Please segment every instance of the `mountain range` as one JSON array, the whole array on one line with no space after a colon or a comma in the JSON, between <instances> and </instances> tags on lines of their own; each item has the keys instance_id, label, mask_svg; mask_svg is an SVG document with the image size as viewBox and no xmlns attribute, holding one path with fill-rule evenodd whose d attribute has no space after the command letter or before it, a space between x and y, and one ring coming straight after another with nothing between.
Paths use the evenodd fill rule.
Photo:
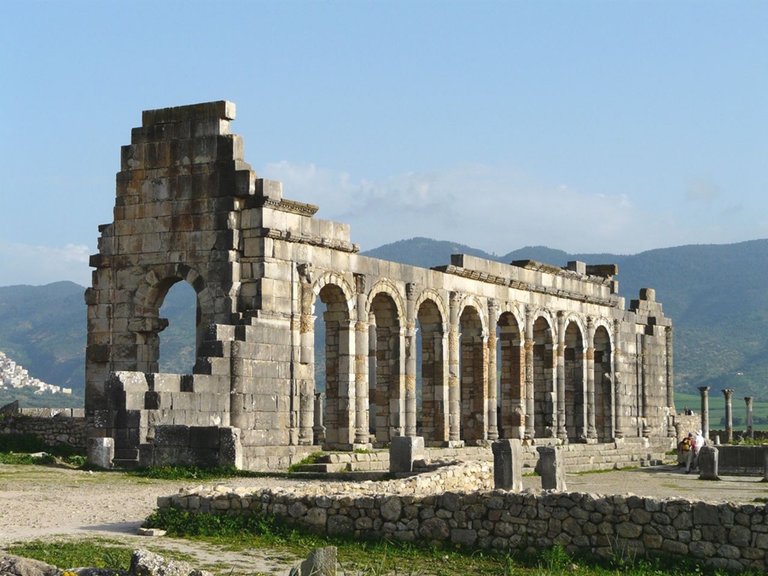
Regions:
<instances>
[{"instance_id":1,"label":"mountain range","mask_svg":"<svg viewBox=\"0 0 768 576\"><path fill-rule=\"evenodd\" d=\"M727 387L735 389L737 395L752 395L756 400L768 398L768 239L721 245L692 245L652 250L633 255L595 254L574 254L541 246L525 247L500 256L457 243L421 238L414 238L385 245L363 253L369 256L424 267L447 264L452 253L464 253L504 262L531 259L563 267L571 259L593 264L614 263L618 265L619 292L628 300L637 298L641 287L654 288L667 316L672 317L675 337L675 377L677 390L691 392L698 386L710 385L714 394ZM86 329L86 309L83 297L84 288L71 282L59 282L42 286L0 286L0 348L8 357L25 366L33 376L48 383L73 389L72 403L82 402ZM171 290L160 313L170 320L169 328L162 333L161 361L161 369L184 373L193 363L193 343L194 295L190 292Z\"/></svg>"}]
</instances>

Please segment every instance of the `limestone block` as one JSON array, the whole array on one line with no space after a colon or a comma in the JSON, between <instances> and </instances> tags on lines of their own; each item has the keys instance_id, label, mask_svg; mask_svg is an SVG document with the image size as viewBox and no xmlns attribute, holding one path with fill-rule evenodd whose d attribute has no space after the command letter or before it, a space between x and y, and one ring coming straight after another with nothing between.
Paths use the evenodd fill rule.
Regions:
<instances>
[{"instance_id":1,"label":"limestone block","mask_svg":"<svg viewBox=\"0 0 768 576\"><path fill-rule=\"evenodd\" d=\"M699 479L704 480L719 480L718 453L718 449L712 446L705 446L700 449L698 459L698 465L700 473Z\"/></svg>"},{"instance_id":2,"label":"limestone block","mask_svg":"<svg viewBox=\"0 0 768 576\"><path fill-rule=\"evenodd\" d=\"M522 478L522 448L520 439L498 440L492 444L492 448L494 459L494 485L495 489L500 489L516 491L520 491L523 489Z\"/></svg>"},{"instance_id":3,"label":"limestone block","mask_svg":"<svg viewBox=\"0 0 768 576\"><path fill-rule=\"evenodd\" d=\"M545 446L540 446L536 448L539 455L539 460L537 468L541 476L542 485L542 489L547 490L566 491L564 456L557 447Z\"/></svg>"},{"instance_id":4,"label":"limestone block","mask_svg":"<svg viewBox=\"0 0 768 576\"><path fill-rule=\"evenodd\" d=\"M423 460L425 456L424 441L424 437L414 437L396 436L392 438L389 451L390 459L390 464L389 469L391 473L396 473L413 472L414 461Z\"/></svg>"},{"instance_id":5,"label":"limestone block","mask_svg":"<svg viewBox=\"0 0 768 576\"><path fill-rule=\"evenodd\" d=\"M103 438L89 438L87 445L87 455L88 463L94 466L105 469L112 468L112 462L115 450L114 445L114 439L105 437Z\"/></svg>"}]
</instances>

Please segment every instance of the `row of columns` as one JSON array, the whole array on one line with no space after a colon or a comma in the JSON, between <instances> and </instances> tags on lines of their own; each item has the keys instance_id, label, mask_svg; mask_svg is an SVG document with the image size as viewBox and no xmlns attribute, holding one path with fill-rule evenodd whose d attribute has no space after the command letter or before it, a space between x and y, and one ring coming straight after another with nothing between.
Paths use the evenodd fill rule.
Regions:
<instances>
[{"instance_id":1,"label":"row of columns","mask_svg":"<svg viewBox=\"0 0 768 576\"><path fill-rule=\"evenodd\" d=\"M356 319L349 319L349 327L340 326L339 342L341 358L342 334L354 329L352 367L348 385L339 384L339 396L349 398L347 423L339 423L339 428L349 431L349 436L343 433L337 438L339 444L367 445L370 441L369 418L369 342L370 338L365 275L355 274ZM450 446L461 442L461 413L460 334L461 294L452 291L449 302L448 324L443 331L443 343L447 345L447 439ZM409 282L406 286L405 325L400 327L405 359L403 379L404 401L402 405L404 418L395 425L395 431L410 437L417 435L417 409L416 386L417 364L416 337L416 287ZM485 382L480 385L485 397L484 412L486 438L491 441L499 439L499 425L497 415L497 370L498 366L496 325L499 308L496 300L488 299L488 311L490 328L482 343L485 368ZM519 424L524 436L535 438L534 343L534 324L533 309L526 307L523 334L523 350L524 364L522 388L524 397L519 399L524 418ZM553 432L560 439L567 440L566 418L565 329L566 315L560 311L557 315L553 387L555 403ZM595 423L595 325L592 318L587 317L586 347L584 351L586 406L586 421L583 425L586 438L596 440L598 436ZM623 438L621 394L617 393L620 388L619 351L620 322L615 320L613 328L612 392L614 420L613 437ZM313 298L311 278L307 273L302 293L301 347L315 346L310 333L313 328L311 309ZM306 424L310 418L317 420L313 393L307 389L301 396L299 410L302 423L299 443L312 442L311 425ZM313 359L313 354L302 352L301 359ZM336 418L329 418L326 426L337 425ZM329 428L328 438L334 437Z\"/></svg>"},{"instance_id":2,"label":"row of columns","mask_svg":"<svg viewBox=\"0 0 768 576\"><path fill-rule=\"evenodd\" d=\"M726 443L733 443L733 406L732 404L734 389L727 388L722 390L725 402ZM701 386L699 388L701 399L701 411L702 433L705 439L709 439L710 422L709 421L709 386ZM750 396L745 397L747 433L750 438L754 438L753 417L753 398Z\"/></svg>"}]
</instances>

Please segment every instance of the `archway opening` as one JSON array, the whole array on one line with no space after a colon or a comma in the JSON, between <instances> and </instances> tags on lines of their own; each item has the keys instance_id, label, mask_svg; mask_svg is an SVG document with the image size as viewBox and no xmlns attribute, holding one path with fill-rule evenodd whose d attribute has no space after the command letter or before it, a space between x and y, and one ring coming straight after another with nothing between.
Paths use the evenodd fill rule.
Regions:
<instances>
[{"instance_id":1,"label":"archway opening","mask_svg":"<svg viewBox=\"0 0 768 576\"><path fill-rule=\"evenodd\" d=\"M612 352L609 332L604 326L597 326L594 337L594 361L595 413L595 426L598 442L607 442L613 440L613 412L612 405L613 401Z\"/></svg>"},{"instance_id":2,"label":"archway opening","mask_svg":"<svg viewBox=\"0 0 768 576\"><path fill-rule=\"evenodd\" d=\"M586 411L584 379L584 346L581 331L576 323L572 322L567 325L565 333L564 365L565 387L565 424L567 436L570 441L582 440L586 439Z\"/></svg>"},{"instance_id":3,"label":"archway opening","mask_svg":"<svg viewBox=\"0 0 768 576\"><path fill-rule=\"evenodd\" d=\"M461 412L460 425L461 439L468 443L475 443L486 438L486 412L485 407L487 399L486 355L487 351L483 341L482 324L480 316L477 310L470 306L466 306L460 317L460 334L459 359Z\"/></svg>"},{"instance_id":4,"label":"archway opening","mask_svg":"<svg viewBox=\"0 0 768 576\"><path fill-rule=\"evenodd\" d=\"M158 363L156 371L165 373L182 374L191 374L196 360L198 345L198 323L199 311L197 294L192 286L186 281L173 280L168 286L159 309L159 317L168 321L168 326L159 333Z\"/></svg>"},{"instance_id":5,"label":"archway opening","mask_svg":"<svg viewBox=\"0 0 768 576\"><path fill-rule=\"evenodd\" d=\"M369 369L370 381L370 404L373 408L370 413L370 423L376 443L380 445L390 441L392 437L402 434L405 409L401 385L402 363L400 341L400 324L395 303L387 293L379 293L372 299L369 321L371 329L369 335L370 359L375 365Z\"/></svg>"},{"instance_id":6,"label":"archway opening","mask_svg":"<svg viewBox=\"0 0 768 576\"><path fill-rule=\"evenodd\" d=\"M534 431L536 437L552 437L555 433L554 410L554 392L553 345L552 330L546 318L540 317L535 320L533 328L533 357Z\"/></svg>"},{"instance_id":7,"label":"archway opening","mask_svg":"<svg viewBox=\"0 0 768 576\"><path fill-rule=\"evenodd\" d=\"M422 435L426 443L437 444L448 441L447 408L447 388L444 381L443 320L436 304L430 300L426 300L419 308L417 315L417 382L420 382L419 393L417 400L417 434Z\"/></svg>"},{"instance_id":8,"label":"archway opening","mask_svg":"<svg viewBox=\"0 0 768 576\"><path fill-rule=\"evenodd\" d=\"M523 353L521 332L516 319L513 314L508 312L501 315L496 327L497 337L497 390L499 438L521 438L524 430L524 397L523 393L524 371Z\"/></svg>"}]
</instances>

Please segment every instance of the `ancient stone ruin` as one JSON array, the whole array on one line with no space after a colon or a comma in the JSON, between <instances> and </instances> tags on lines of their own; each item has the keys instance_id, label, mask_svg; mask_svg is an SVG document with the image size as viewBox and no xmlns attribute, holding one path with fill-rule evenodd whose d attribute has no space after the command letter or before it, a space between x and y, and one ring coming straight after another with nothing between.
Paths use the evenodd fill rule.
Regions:
<instances>
[{"instance_id":1,"label":"ancient stone ruin","mask_svg":"<svg viewBox=\"0 0 768 576\"><path fill-rule=\"evenodd\" d=\"M616 266L572 262L563 268L526 260L505 264L457 253L447 265L426 269L360 256L347 225L315 218L316 206L283 197L282 183L259 178L244 160L242 138L229 132L236 106L222 101L143 112L142 126L132 130L131 144L123 147L113 222L100 227L99 252L92 257L93 285L86 292L88 331L86 370L86 414L91 438L113 438L117 464L190 463L234 465L249 469L281 469L318 446L340 450L384 446L397 436L422 436L426 446L481 445L500 438L524 439L528 443L607 443L628 437L664 440L674 436L673 416L672 327L651 289L645 289L629 305L617 294ZM190 284L197 295L196 363L191 374L158 374L160 337L168 322L158 314L168 290L178 281ZM315 318L323 308L324 351L315 350ZM324 391L316 384L315 359L325 357Z\"/></svg>"}]
</instances>

